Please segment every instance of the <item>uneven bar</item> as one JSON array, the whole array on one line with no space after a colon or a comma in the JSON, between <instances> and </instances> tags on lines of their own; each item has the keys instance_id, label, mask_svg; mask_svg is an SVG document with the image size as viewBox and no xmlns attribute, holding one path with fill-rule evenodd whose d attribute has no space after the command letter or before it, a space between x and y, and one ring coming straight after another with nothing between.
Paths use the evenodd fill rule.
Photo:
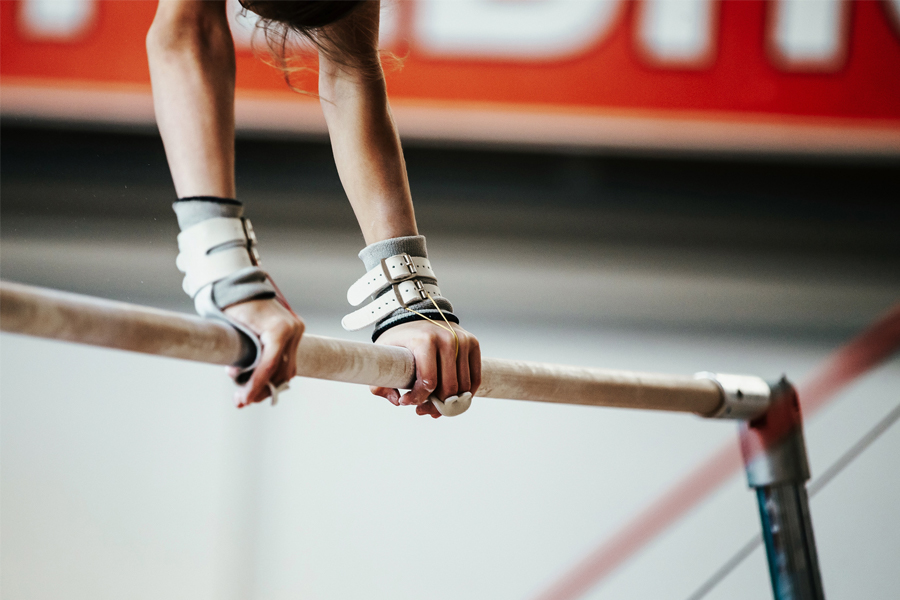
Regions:
<instances>
[{"instance_id":1,"label":"uneven bar","mask_svg":"<svg viewBox=\"0 0 900 600\"><path fill-rule=\"evenodd\" d=\"M244 351L240 335L228 325L184 314L8 282L0 282L0 331L215 364L229 365L238 361ZM477 396L519 400L694 413L705 416L715 413L722 402L720 389L711 381L688 376L632 372L489 358L483 358L483 382ZM298 350L298 372L300 376L352 383L404 388L414 380L414 362L411 353L403 349L304 334Z\"/></svg>"}]
</instances>

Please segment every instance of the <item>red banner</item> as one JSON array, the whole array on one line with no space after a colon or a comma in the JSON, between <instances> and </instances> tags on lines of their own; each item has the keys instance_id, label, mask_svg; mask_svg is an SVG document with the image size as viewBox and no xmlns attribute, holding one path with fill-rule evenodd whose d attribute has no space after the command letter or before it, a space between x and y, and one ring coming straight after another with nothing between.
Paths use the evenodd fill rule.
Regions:
<instances>
[{"instance_id":1,"label":"red banner","mask_svg":"<svg viewBox=\"0 0 900 600\"><path fill-rule=\"evenodd\" d=\"M388 89L402 135L413 138L570 146L900 154L900 0L440 0L384 1L381 44L401 58L401 67L388 69ZM4 115L110 122L152 122L144 39L155 9L155 2L98 0L0 1L0 106ZM324 123L314 98L288 91L280 73L256 58L250 48L252 15L232 19L238 51L238 125L243 129L306 132L324 132ZM308 72L295 78L296 87L315 92L315 77ZM228 10L233 16L240 7L229 1ZM256 47L266 46L257 33Z\"/></svg>"}]
</instances>

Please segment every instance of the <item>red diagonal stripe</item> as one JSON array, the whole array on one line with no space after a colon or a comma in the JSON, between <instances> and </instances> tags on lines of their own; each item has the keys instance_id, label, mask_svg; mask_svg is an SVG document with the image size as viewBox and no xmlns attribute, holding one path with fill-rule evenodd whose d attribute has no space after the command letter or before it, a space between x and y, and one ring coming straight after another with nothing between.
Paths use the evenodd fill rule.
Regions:
<instances>
[{"instance_id":1,"label":"red diagonal stripe","mask_svg":"<svg viewBox=\"0 0 900 600\"><path fill-rule=\"evenodd\" d=\"M743 463L736 440L717 449L710 457L641 512L634 517L605 542L538 596L534 600L574 600L596 585L623 563L654 539L742 468ZM818 410L846 386L860 376L883 362L900 348L900 303L854 339L831 354L798 389L803 411L807 416Z\"/></svg>"}]
</instances>

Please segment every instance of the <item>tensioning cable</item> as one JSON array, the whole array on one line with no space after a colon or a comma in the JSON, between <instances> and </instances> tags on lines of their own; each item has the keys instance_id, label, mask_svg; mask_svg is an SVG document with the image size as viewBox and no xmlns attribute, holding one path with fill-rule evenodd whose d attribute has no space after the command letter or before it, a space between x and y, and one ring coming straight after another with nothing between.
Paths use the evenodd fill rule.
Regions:
<instances>
[{"instance_id":1,"label":"tensioning cable","mask_svg":"<svg viewBox=\"0 0 900 600\"><path fill-rule=\"evenodd\" d=\"M898 405L883 418L858 441L809 485L807 489L809 496L813 497L826 486L854 460L894 424L900 419L900 405ZM690 595L686 600L701 600L758 548L762 545L763 541L761 534L755 534L731 557Z\"/></svg>"},{"instance_id":2,"label":"tensioning cable","mask_svg":"<svg viewBox=\"0 0 900 600\"><path fill-rule=\"evenodd\" d=\"M427 297L432 303L446 324L444 325L413 309L407 306L403 306L406 310L417 315L438 327L450 332L454 336L455 344L455 361L458 360L459 354L459 341L457 333L452 327L440 307L427 290L423 290Z\"/></svg>"}]
</instances>

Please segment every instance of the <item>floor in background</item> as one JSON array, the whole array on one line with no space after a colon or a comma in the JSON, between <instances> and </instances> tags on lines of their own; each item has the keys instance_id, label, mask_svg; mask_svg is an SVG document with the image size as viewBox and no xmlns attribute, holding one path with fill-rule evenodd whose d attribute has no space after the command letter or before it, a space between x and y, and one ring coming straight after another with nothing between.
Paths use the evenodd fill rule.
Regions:
<instances>
[{"instance_id":1,"label":"floor in background","mask_svg":"<svg viewBox=\"0 0 900 600\"><path fill-rule=\"evenodd\" d=\"M230 407L228 383L219 368L1 335L3 596L11 598L353 598L530 599L723 442L737 438L733 422L709 422L690 416L480 399L460 418L431 421L370 396L364 387L298 379L276 409L262 404L240 412ZM784 370L799 380L828 352L822 344L741 341L709 335L691 336L540 326L479 329L487 353L494 356L683 373L703 368L774 375ZM894 428L811 502L827 596L832 599L889 598L897 588L900 430ZM753 495L739 474L586 598L684 598L760 527ZM897 403L900 361L895 360L859 382L806 424L814 478ZM770 595L763 555L759 551L709 597L753 600ZM340 336L331 319L309 315L310 330Z\"/></svg>"},{"instance_id":2,"label":"floor in background","mask_svg":"<svg viewBox=\"0 0 900 600\"><path fill-rule=\"evenodd\" d=\"M735 438L735 425L682 416L482 399L462 418L432 421L392 407L358 386L299 380L276 410L261 405L241 412L230 408L228 384L218 368L3 335L1 344L3 597L55 598L342 598L526 599L536 594L721 443ZM615 245L583 247L562 241L535 246L528 241L489 244L434 236L430 243L443 286L481 340L485 355L636 370L682 373L708 370L803 378L845 335L873 319L900 295L892 278L850 264L801 256L775 263L757 254L716 254ZM85 222L72 229L56 220L6 219L1 263L4 278L184 310L171 240L129 221ZM891 431L811 504L828 598L889 598L897 583L900 431ZM739 475L586 598L684 598L759 527L753 496ZM357 237L262 227L264 259L314 333L351 338L337 327L345 286L360 274ZM808 423L807 435L815 477L897 402L900 362L895 360L859 382ZM763 554L759 551L709 597L750 600L769 596Z\"/></svg>"}]
</instances>

